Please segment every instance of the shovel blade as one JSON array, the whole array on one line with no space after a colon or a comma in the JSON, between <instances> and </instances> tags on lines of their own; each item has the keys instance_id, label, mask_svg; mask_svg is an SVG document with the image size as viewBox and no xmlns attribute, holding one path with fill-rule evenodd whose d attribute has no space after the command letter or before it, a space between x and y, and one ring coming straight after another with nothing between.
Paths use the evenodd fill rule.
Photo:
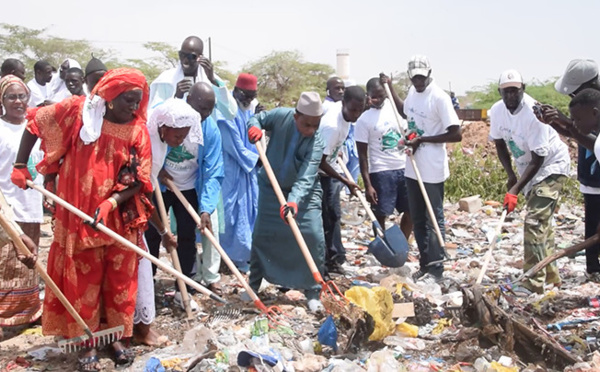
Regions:
<instances>
[{"instance_id":1,"label":"shovel blade","mask_svg":"<svg viewBox=\"0 0 600 372\"><path fill-rule=\"evenodd\" d=\"M408 243L402 232L396 224L385 231L384 234L383 239L378 236L369 244L368 252L374 255L377 260L383 265L389 267L401 267L406 263L409 248Z\"/></svg>"}]
</instances>

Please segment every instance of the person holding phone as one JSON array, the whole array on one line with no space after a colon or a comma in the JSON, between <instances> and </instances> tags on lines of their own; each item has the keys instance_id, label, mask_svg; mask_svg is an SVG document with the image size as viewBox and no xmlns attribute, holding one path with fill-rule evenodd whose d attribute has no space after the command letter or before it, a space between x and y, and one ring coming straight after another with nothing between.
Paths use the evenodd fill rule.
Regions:
<instances>
[{"instance_id":1,"label":"person holding phone","mask_svg":"<svg viewBox=\"0 0 600 372\"><path fill-rule=\"evenodd\" d=\"M189 92L194 83L203 82L211 84L216 97L216 103L215 108L228 120L234 120L238 109L236 101L229 91L225 84L214 72L214 67L210 60L203 55L203 42L198 36L189 36L184 40L178 53L180 62L176 67L163 72L150 84L150 102L149 107L154 108L159 104L170 98L186 99Z\"/></svg>"}]
</instances>

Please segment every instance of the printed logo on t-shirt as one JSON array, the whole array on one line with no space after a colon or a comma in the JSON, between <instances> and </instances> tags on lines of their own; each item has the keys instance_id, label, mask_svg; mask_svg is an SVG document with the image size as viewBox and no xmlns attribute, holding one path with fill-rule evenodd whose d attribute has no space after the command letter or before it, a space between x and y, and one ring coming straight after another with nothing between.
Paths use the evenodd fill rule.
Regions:
<instances>
[{"instance_id":1,"label":"printed logo on t-shirt","mask_svg":"<svg viewBox=\"0 0 600 372\"><path fill-rule=\"evenodd\" d=\"M416 132L418 136L422 136L424 134L424 130L421 129L417 127L415 121L413 117L411 117L409 121L408 119L408 128L409 132Z\"/></svg>"},{"instance_id":2,"label":"printed logo on t-shirt","mask_svg":"<svg viewBox=\"0 0 600 372\"><path fill-rule=\"evenodd\" d=\"M518 147L515 142L512 139L508 141L508 145L511 152L514 157L514 158L518 158L526 154L525 153L525 152Z\"/></svg>"},{"instance_id":3,"label":"printed logo on t-shirt","mask_svg":"<svg viewBox=\"0 0 600 372\"><path fill-rule=\"evenodd\" d=\"M397 150L398 141L400 140L401 136L400 134L393 129L390 128L382 137L382 142L381 140L382 147L382 151L388 151L393 150L391 151Z\"/></svg>"},{"instance_id":4,"label":"printed logo on t-shirt","mask_svg":"<svg viewBox=\"0 0 600 372\"><path fill-rule=\"evenodd\" d=\"M184 145L181 145L177 147L172 149L171 150L167 156L167 160L171 161L175 163L180 163L195 158L193 157L195 156L185 149Z\"/></svg>"}]
</instances>

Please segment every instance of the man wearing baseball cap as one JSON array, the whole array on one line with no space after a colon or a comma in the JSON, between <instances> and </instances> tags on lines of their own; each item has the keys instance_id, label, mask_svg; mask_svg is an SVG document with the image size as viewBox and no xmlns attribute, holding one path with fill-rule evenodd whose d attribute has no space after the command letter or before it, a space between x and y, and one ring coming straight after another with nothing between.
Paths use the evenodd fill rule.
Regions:
<instances>
[{"instance_id":1,"label":"man wearing baseball cap","mask_svg":"<svg viewBox=\"0 0 600 372\"><path fill-rule=\"evenodd\" d=\"M217 123L221 133L223 148L223 162L225 175L222 184L222 191L224 215L224 228L220 234L220 241L230 258L241 271L246 273L249 269L249 265L253 230L257 212L258 194L258 188L256 174L256 166L258 159L258 154L256 148L249 140L247 130L247 123L254 114L253 102L257 96L257 77L247 73L241 73L238 77L233 92L233 96L237 102L238 110L234 120L227 120L217 111Z\"/></svg>"},{"instance_id":2,"label":"man wearing baseball cap","mask_svg":"<svg viewBox=\"0 0 600 372\"><path fill-rule=\"evenodd\" d=\"M522 77L516 70L507 70L501 74L498 88L502 99L494 104L489 112L491 120L490 137L495 143L498 157L508 176L507 187L508 191L505 197L504 206L510 214L517 205L518 194L522 191L525 196L527 212L524 225L524 272L554 252L554 230L552 224L553 213L557 205L561 191L569 173L570 159L567 147L560 139L556 131L538 120L533 111L536 101L524 92L525 88ZM527 290L539 293L544 293L544 284L560 285L561 281L556 264L551 264L521 285ZM518 178L512 167L511 155L517 170Z\"/></svg>"},{"instance_id":3,"label":"man wearing baseball cap","mask_svg":"<svg viewBox=\"0 0 600 372\"><path fill-rule=\"evenodd\" d=\"M596 234L596 230L600 223L600 170L597 159L594 154L594 145L598 133L592 133L585 135L575 128L571 119L552 106L543 104L538 115L539 120L550 125L560 134L575 139L578 143L578 153L577 170L580 189L584 197L585 219L585 235L586 239ZM591 88L600 91L600 82L598 76L598 66L594 60L576 59L569 63L563 75L555 84L555 89L560 93L573 97L581 91L587 88ZM600 282L600 243L586 250L586 273L589 280Z\"/></svg>"},{"instance_id":4,"label":"man wearing baseball cap","mask_svg":"<svg viewBox=\"0 0 600 372\"><path fill-rule=\"evenodd\" d=\"M412 85L404 102L403 109L399 106L402 116L407 119L410 139L406 144L412 148L415 162L422 179L439 227L443 236L445 223L443 206L445 181L449 176L449 170L446 143L460 142L462 138L459 120L448 94L433 81L431 66L427 57L415 54L408 63L408 73ZM412 275L414 280L437 281L443 277L443 264L430 264L435 261L443 261L445 251L433 230L433 222L427 212L425 200L420 188L412 162L407 162L405 172L409 209L413 224L413 230L420 254L420 269Z\"/></svg>"},{"instance_id":5,"label":"man wearing baseball cap","mask_svg":"<svg viewBox=\"0 0 600 372\"><path fill-rule=\"evenodd\" d=\"M291 213L297 222L307 246L321 274L324 275L325 241L321 211L322 205L322 191L318 178L318 171L323 155L324 144L317 132L323 113L320 95L315 92L304 92L300 95L296 108L278 108L267 112L263 111L248 120L248 138L254 144L262 138L262 128L270 133L266 155L287 201L284 207L280 205L263 167L258 172L259 197L257 218L253 232L249 284L257 292L263 278L272 283L286 287L305 290L309 309L314 312L324 309L319 299L320 286L316 284L290 228L286 224L286 216Z\"/></svg>"}]
</instances>

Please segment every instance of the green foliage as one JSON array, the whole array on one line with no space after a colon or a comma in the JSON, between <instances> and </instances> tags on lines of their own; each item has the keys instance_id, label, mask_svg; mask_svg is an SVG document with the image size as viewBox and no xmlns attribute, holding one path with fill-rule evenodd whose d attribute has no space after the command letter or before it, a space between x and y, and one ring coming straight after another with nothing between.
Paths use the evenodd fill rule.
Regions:
<instances>
[{"instance_id":1,"label":"green foliage","mask_svg":"<svg viewBox=\"0 0 600 372\"><path fill-rule=\"evenodd\" d=\"M228 70L227 68L227 62L221 61L214 61L213 64L215 73L232 89L236 82L237 78L237 74Z\"/></svg>"},{"instance_id":2,"label":"green foliage","mask_svg":"<svg viewBox=\"0 0 600 372\"><path fill-rule=\"evenodd\" d=\"M526 93L541 103L548 104L558 108L562 112L568 115L568 106L570 98L557 92L554 88L554 80L547 80L543 82L535 81L526 86ZM491 83L485 86L477 87L471 91L467 92L466 101L471 102L470 108L479 109L490 109L492 105L501 99L498 89L498 83Z\"/></svg>"},{"instance_id":3,"label":"green foliage","mask_svg":"<svg viewBox=\"0 0 600 372\"><path fill-rule=\"evenodd\" d=\"M394 87L395 92L399 95L399 97L403 99L406 98L408 91L412 84L406 72L401 72L399 73L394 73L392 77L392 83Z\"/></svg>"},{"instance_id":4,"label":"green foliage","mask_svg":"<svg viewBox=\"0 0 600 372\"><path fill-rule=\"evenodd\" d=\"M303 61L302 55L297 51L275 51L270 54L244 66L242 70L253 74L258 77L258 94L260 102L268 109L281 106L293 106L302 91L323 91L329 76L334 73L334 69L328 65Z\"/></svg>"},{"instance_id":5,"label":"green foliage","mask_svg":"<svg viewBox=\"0 0 600 372\"><path fill-rule=\"evenodd\" d=\"M0 59L5 59L10 57L19 59L23 62L26 68L26 76L27 80L33 78L33 73L32 66L39 60L46 60L54 66L58 68L63 61L67 58L72 58L84 64L91 59L92 52L98 58L107 60L111 58L112 52L108 50L94 48L87 40L71 40L45 35L47 29L33 29L17 25L2 23L0 27Z\"/></svg>"},{"instance_id":6,"label":"green foliage","mask_svg":"<svg viewBox=\"0 0 600 372\"><path fill-rule=\"evenodd\" d=\"M445 197L452 202L456 202L462 197L474 195L480 195L483 200L492 200L503 201L506 189L507 176L502 166L495 155L482 156L481 148L476 148L473 154L466 154L462 151L462 147L458 145L448 154L449 158L450 176L445 183Z\"/></svg>"},{"instance_id":7,"label":"green foliage","mask_svg":"<svg viewBox=\"0 0 600 372\"><path fill-rule=\"evenodd\" d=\"M485 157L482 153L481 148L476 148L473 154L465 154L462 150L462 146L457 146L448 154L449 158L450 177L445 181L445 195L448 200L452 202L457 202L460 198L473 195L480 195L483 200L493 200L502 202L507 191L506 186L507 178L506 173L497 158L496 154L489 154ZM561 202L569 204L579 204L583 203L582 195L579 191L579 183L575 178L569 177L561 193ZM522 194L519 195L519 205L524 205L524 198Z\"/></svg>"}]
</instances>

